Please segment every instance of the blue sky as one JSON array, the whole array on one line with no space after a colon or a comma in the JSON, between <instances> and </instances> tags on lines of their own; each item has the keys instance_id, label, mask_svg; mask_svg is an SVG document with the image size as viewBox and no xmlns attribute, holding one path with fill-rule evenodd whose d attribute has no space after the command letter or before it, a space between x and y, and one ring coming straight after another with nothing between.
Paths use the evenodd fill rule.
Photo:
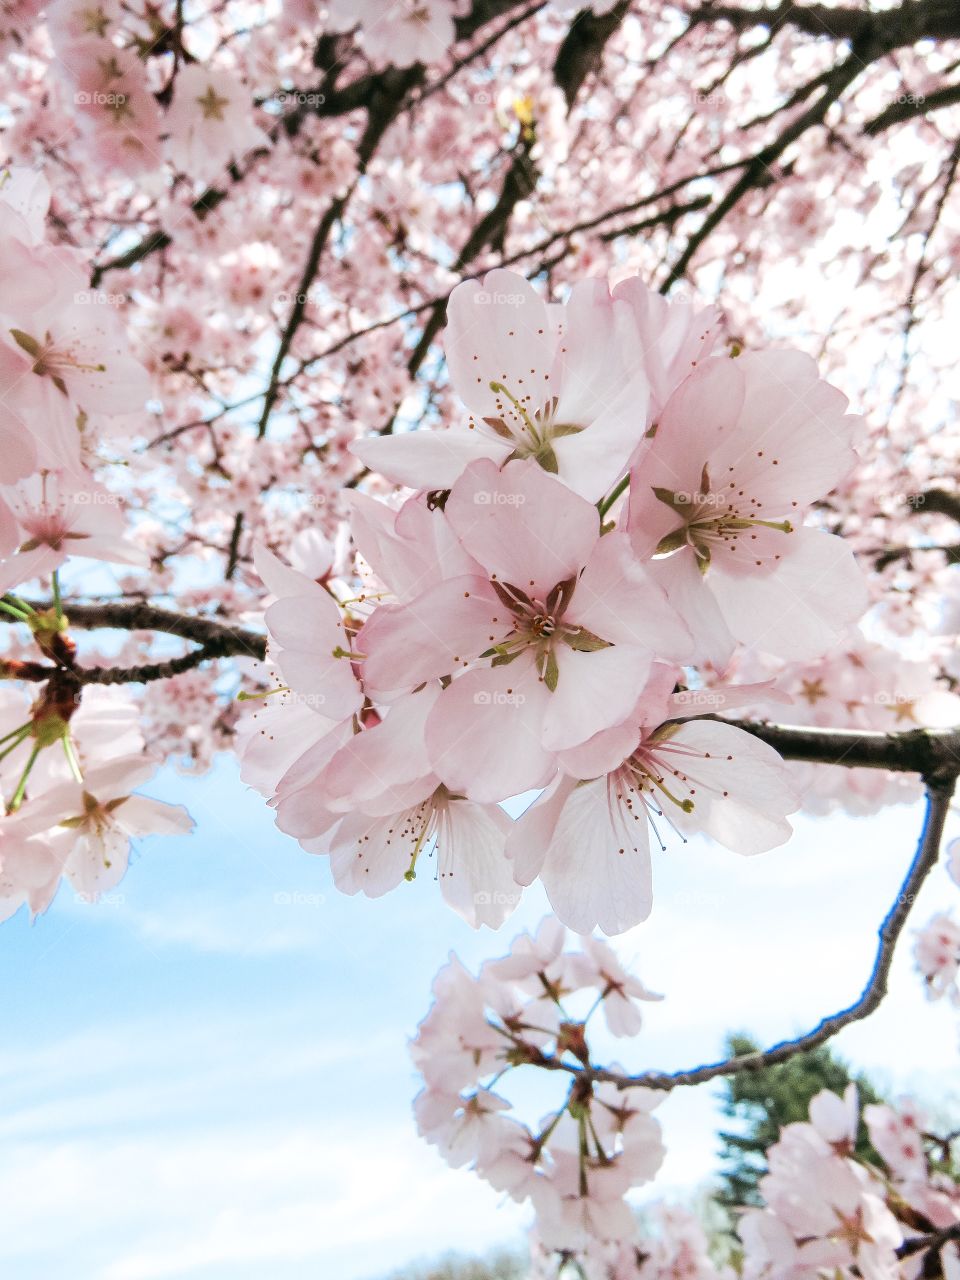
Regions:
<instances>
[{"instance_id":1,"label":"blue sky","mask_svg":"<svg viewBox=\"0 0 960 1280\"><path fill-rule=\"evenodd\" d=\"M22 1280L168 1280L327 1280L372 1280L407 1262L457 1247L467 1252L518 1239L528 1216L464 1171L452 1172L416 1135L408 1105L418 1086L405 1043L429 1005L429 982L452 948L470 964L504 951L514 933L539 921L546 904L534 889L499 936L473 932L444 907L428 874L377 902L346 898L333 889L326 864L274 830L271 813L224 759L206 779L162 773L148 792L187 805L198 822L193 837L145 840L117 894L94 908L65 893L32 927L23 913L0 930L4 974L0 1057L0 1273ZM697 841L657 858L653 918L616 944L665 1002L649 1009L644 1033L617 1052L628 1067L686 1067L718 1053L725 1029L749 1027L766 1041L796 1032L855 997L871 966L876 930L908 863L921 819L919 807L901 806L869 819L801 820L786 847L750 860ZM955 1019L946 1007L926 1003L912 969L909 935L898 959L889 1002L871 1022L843 1032L837 1047L892 1087L960 1103ZM670 1154L656 1188L670 1197L686 1197L714 1168L716 1113L710 1088L672 1095L659 1112ZM939 867L915 910L916 925L957 895Z\"/></svg>"}]
</instances>

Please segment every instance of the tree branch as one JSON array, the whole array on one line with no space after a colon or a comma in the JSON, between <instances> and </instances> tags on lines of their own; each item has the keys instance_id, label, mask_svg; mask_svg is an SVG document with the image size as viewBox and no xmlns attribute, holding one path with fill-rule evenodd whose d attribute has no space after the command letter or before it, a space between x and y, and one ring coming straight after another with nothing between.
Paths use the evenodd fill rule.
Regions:
<instances>
[{"instance_id":1,"label":"tree branch","mask_svg":"<svg viewBox=\"0 0 960 1280\"><path fill-rule=\"evenodd\" d=\"M619 0L610 11L600 17L587 9L581 10L570 27L558 50L553 69L555 81L563 91L568 110L572 109L580 89L590 74L596 71L601 64L606 43L620 27L630 7L629 0Z\"/></svg>"},{"instance_id":2,"label":"tree branch","mask_svg":"<svg viewBox=\"0 0 960 1280\"><path fill-rule=\"evenodd\" d=\"M705 3L691 14L691 26L724 20L740 32L759 26L775 32L788 26L814 37L827 37L852 41L868 37L880 43L886 51L913 44L924 39L950 39L960 36L960 10L954 0L906 0L896 8L880 11L821 4L802 5L786 1L776 6L750 8L723 4Z\"/></svg>"},{"instance_id":3,"label":"tree branch","mask_svg":"<svg viewBox=\"0 0 960 1280\"><path fill-rule=\"evenodd\" d=\"M201 645L215 657L248 656L263 660L266 652L266 637L259 633L210 618L182 614L144 603L73 604L65 607L69 627L83 630L112 629L127 631L150 631L174 635ZM52 607L49 602L29 602L39 613ZM16 621L6 615L3 620L12 624Z\"/></svg>"},{"instance_id":4,"label":"tree branch","mask_svg":"<svg viewBox=\"0 0 960 1280\"><path fill-rule=\"evenodd\" d=\"M938 858L944 827L960 764L955 763L952 775L927 780L927 811L916 853L899 892L878 931L879 943L871 975L860 996L848 1007L824 1018L810 1031L796 1038L780 1042L766 1050L738 1056L672 1073L653 1071L632 1075L591 1066L576 1065L544 1054L534 1064L546 1069L563 1071L592 1082L613 1084L620 1088L641 1087L669 1091L679 1086L695 1086L718 1078L777 1065L800 1053L817 1048L850 1024L865 1019L877 1009L885 997L895 949L921 887Z\"/></svg>"},{"instance_id":5,"label":"tree branch","mask_svg":"<svg viewBox=\"0 0 960 1280\"><path fill-rule=\"evenodd\" d=\"M938 1251L946 1244L960 1239L960 1221L933 1233L911 1238L907 1240L896 1249L897 1258L905 1258L926 1250L934 1250Z\"/></svg>"},{"instance_id":6,"label":"tree branch","mask_svg":"<svg viewBox=\"0 0 960 1280\"><path fill-rule=\"evenodd\" d=\"M785 759L847 767L880 768L898 772L916 773L928 781L955 777L960 771L960 729L918 729L893 733L780 725L738 720L727 721L774 747Z\"/></svg>"},{"instance_id":7,"label":"tree branch","mask_svg":"<svg viewBox=\"0 0 960 1280\"><path fill-rule=\"evenodd\" d=\"M870 136L875 136L894 125L960 102L960 84L947 86L925 95L906 96L901 100L894 102L864 125L864 133Z\"/></svg>"}]
</instances>

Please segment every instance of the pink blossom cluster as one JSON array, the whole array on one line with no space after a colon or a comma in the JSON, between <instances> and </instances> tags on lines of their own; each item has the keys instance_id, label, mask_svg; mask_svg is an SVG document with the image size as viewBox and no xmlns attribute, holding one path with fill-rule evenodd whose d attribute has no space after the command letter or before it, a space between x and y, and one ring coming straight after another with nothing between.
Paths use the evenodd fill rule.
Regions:
<instances>
[{"instance_id":1,"label":"pink blossom cluster","mask_svg":"<svg viewBox=\"0 0 960 1280\"><path fill-rule=\"evenodd\" d=\"M810 359L788 350L736 355L717 348L714 311L669 304L633 277L610 289L598 279L576 284L566 305L548 307L524 277L500 269L452 291L445 342L448 370L463 407L450 425L358 441L352 451L391 480L417 489L398 510L358 493L352 499L351 533L364 565L358 581L310 580L261 549L256 566L276 600L265 613L271 650L285 687L313 713L286 721L301 750L269 782L279 826L314 852L329 853L338 886L377 895L414 876L419 858L437 843L441 890L471 923L499 924L521 887L540 877L560 920L578 931L620 932L648 916L652 902L650 841L703 832L743 855L761 852L787 840L799 797L777 752L735 726L704 718L776 691L719 680L702 699L695 688L697 667L726 671L738 646L782 658L814 657L840 642L867 602L862 578L844 540L803 524L809 506L840 480L854 460L845 397L820 380ZM531 789L543 795L512 825L499 804ZM284 730L271 719L270 742Z\"/></svg>"},{"instance_id":2,"label":"pink blossom cluster","mask_svg":"<svg viewBox=\"0 0 960 1280\"><path fill-rule=\"evenodd\" d=\"M268 141L252 117L249 92L229 65L210 67L190 54L184 65L171 58L169 45L163 40L164 21L155 5L124 5L117 0L52 0L46 7L46 19L65 112L77 121L78 145L89 152L90 161L111 171L133 175L149 174L170 160L176 171L204 184L218 176L229 162Z\"/></svg>"},{"instance_id":3,"label":"pink blossom cluster","mask_svg":"<svg viewBox=\"0 0 960 1280\"><path fill-rule=\"evenodd\" d=\"M23 687L4 687L0 721L0 786L6 811L0 830L0 914L4 919L25 903L33 913L46 909L64 876L83 899L92 901L119 882L128 865L130 838L152 832L183 832L192 825L184 810L133 794L155 771L160 759L146 753L135 700L88 688L82 702L70 675L76 654L61 606L40 611L9 591L39 581L57 592L59 570L71 556L146 568L149 558L129 535L121 498L93 478L101 442L143 412L151 389L146 371L129 352L125 330L114 308L88 289L82 251L47 240L46 219L51 191L42 175L17 167L0 175L0 233L4 278L0 312L0 602L5 618L24 623L43 657L51 659L50 676L31 703ZM18 675L17 659L3 665L5 677Z\"/></svg>"},{"instance_id":4,"label":"pink blossom cluster","mask_svg":"<svg viewBox=\"0 0 960 1280\"><path fill-rule=\"evenodd\" d=\"M537 1280L572 1274L600 1280L727 1280L735 1274L750 1280L913 1280L925 1274L926 1251L935 1249L948 1278L960 1273L960 1244L948 1233L960 1225L960 1194L947 1140L932 1135L929 1121L911 1100L861 1108L854 1084L841 1097L825 1089L810 1103L809 1121L787 1125L766 1155L766 1170L758 1183L763 1207L740 1210L736 1223L743 1259L736 1272L712 1261L703 1229L693 1215L657 1204L639 1216L626 1199L630 1190L655 1178L664 1154L659 1125L652 1114L664 1094L642 1085L620 1084L622 1067L600 1067L591 1048L590 1021L601 1008L613 1036L634 1036L641 1030L641 1003L659 998L625 970L607 944L593 937L580 938L581 951L565 951L566 930L550 917L534 935L519 934L506 957L485 962L475 977L454 956L435 978L433 1003L410 1048L425 1085L413 1104L420 1134L455 1168L468 1166L493 1187L535 1210L531 1265ZM522 1078L539 1070L543 1090L562 1072L563 1092L559 1105L535 1122L525 1116ZM875 1154L869 1164L857 1150L863 1124Z\"/></svg>"},{"instance_id":5,"label":"pink blossom cluster","mask_svg":"<svg viewBox=\"0 0 960 1280\"><path fill-rule=\"evenodd\" d=\"M41 174L17 167L0 174L0 247L4 287L0 304L0 592L55 571L70 554L135 565L148 563L142 550L124 537L125 526L119 499L97 484L88 468L100 437L109 433L118 418L142 412L150 392L146 372L129 353L126 336L113 308L88 290L82 252L47 242L45 221L50 198L49 186Z\"/></svg>"},{"instance_id":6,"label":"pink blossom cluster","mask_svg":"<svg viewBox=\"0 0 960 1280\"><path fill-rule=\"evenodd\" d=\"M22 690L4 686L0 694L0 787L9 809L0 826L0 920L5 920L25 904L33 915L46 909L65 878L79 901L93 903L115 888L127 870L132 843L138 837L154 834L176 835L188 832L194 826L185 809L135 793L156 773L160 760L148 751L140 727L140 707L126 695L110 689L88 688L80 707L52 705L47 693L32 707ZM29 800L21 807L25 780L29 781Z\"/></svg>"},{"instance_id":7,"label":"pink blossom cluster","mask_svg":"<svg viewBox=\"0 0 960 1280\"><path fill-rule=\"evenodd\" d=\"M665 1155L658 1123L651 1114L663 1095L643 1088L622 1092L608 1084L594 1084L575 1069L589 1065L588 1025L593 1013L602 1008L608 1030L615 1036L634 1036L641 1027L640 1003L660 999L624 969L608 945L594 938L581 939L581 951L564 952L565 929L549 917L534 936L520 934L504 958L485 962L475 978L453 957L434 982L434 1005L420 1026L410 1051L426 1085L413 1103L419 1131L455 1167L470 1166L497 1190L534 1207L540 1244L550 1250L580 1250L593 1245L634 1241L638 1226L625 1198L629 1189L653 1179ZM562 1063L574 1067L564 1101L535 1124L523 1121L506 1095L507 1085L521 1069ZM570 1013L571 1000L581 1004L584 992L594 992L582 1017Z\"/></svg>"},{"instance_id":8,"label":"pink blossom cluster","mask_svg":"<svg viewBox=\"0 0 960 1280\"><path fill-rule=\"evenodd\" d=\"M697 202L721 199L735 167L771 142L806 76L830 73L832 42L790 30L723 69L732 45L723 23L697 22L677 45L689 6L594 3L608 39L582 86L560 84L559 56L594 26L574 3L285 4L250 16L235 0L221 6L25 0L5 5L0 26L5 75L4 157L43 174L53 192L47 228L63 261L84 248L75 286L117 299L131 349L151 374L156 411L127 438L112 434L126 413L88 424L83 437L112 433L99 449L150 517L137 520L136 541L153 562L152 593L190 609L251 610L260 586L251 561L255 541L286 554L291 538L312 522L332 536L345 512L340 488L363 482L382 497L391 486L364 473L348 447L362 431L456 422L461 397L431 341L436 313L461 278L506 263L559 296L609 272L660 281L704 216ZM946 167L923 115L865 143L864 124L889 101L931 92L953 63L946 43L865 65L831 123L837 147L821 148L814 128L728 213L671 288L722 299L722 329L749 352L773 341L823 350L821 370L865 407L859 464L813 517L854 545L870 578L877 619L934 671L956 665L955 626L938 614L956 576L935 546L955 543L955 521L924 504L924 491L949 484L956 471L951 349L933 333L948 311L959 240L954 201L937 198ZM264 432L258 429L271 361L296 307L303 307ZM194 759L206 759L223 744L217 688L211 683ZM302 284L316 228L334 217L316 280ZM372 155L361 145L372 104L395 105L395 117L372 113L384 127ZM914 282L916 234L927 227L930 265ZM868 797L855 776L849 803L875 808L895 791ZM487 222L517 185L525 190L500 227ZM756 82L769 85L769 110L757 111ZM863 229L863 239L844 235L847 217ZM717 572L704 600L726 590Z\"/></svg>"},{"instance_id":9,"label":"pink blossom cluster","mask_svg":"<svg viewBox=\"0 0 960 1280\"><path fill-rule=\"evenodd\" d=\"M908 1100L896 1107L868 1105L862 1114L872 1145L883 1161L881 1169L864 1163L854 1155L860 1118L856 1086L850 1085L842 1098L826 1089L811 1101L809 1122L787 1125L767 1154L768 1171L758 1184L765 1207L743 1213L738 1229L745 1251L743 1274L746 1280L800 1280L804 1277L862 1277L866 1280L910 1280L926 1274L926 1249L910 1245L960 1223L960 1193L949 1168L949 1147L929 1135L926 1119ZM958 1245L951 1240L936 1245L944 1277L960 1274Z\"/></svg>"}]
</instances>

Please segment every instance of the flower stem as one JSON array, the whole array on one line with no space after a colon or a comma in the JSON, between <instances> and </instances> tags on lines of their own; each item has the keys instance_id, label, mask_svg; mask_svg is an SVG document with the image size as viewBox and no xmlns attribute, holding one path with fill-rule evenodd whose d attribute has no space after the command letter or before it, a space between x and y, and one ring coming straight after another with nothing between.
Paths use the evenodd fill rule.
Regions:
<instances>
[{"instance_id":1,"label":"flower stem","mask_svg":"<svg viewBox=\"0 0 960 1280\"><path fill-rule=\"evenodd\" d=\"M620 496L629 488L630 478L629 473L621 479L608 496L596 504L601 521Z\"/></svg>"},{"instance_id":2,"label":"flower stem","mask_svg":"<svg viewBox=\"0 0 960 1280\"><path fill-rule=\"evenodd\" d=\"M77 782L82 784L83 780L83 776L77 756L68 731L65 731L61 740L66 758L69 766L74 777Z\"/></svg>"},{"instance_id":3,"label":"flower stem","mask_svg":"<svg viewBox=\"0 0 960 1280\"><path fill-rule=\"evenodd\" d=\"M31 728L31 724L26 724L14 732L16 736L14 740L0 752L0 762L4 759L16 749L24 740L29 735ZM3 739L4 742L13 735L7 735L7 738Z\"/></svg>"},{"instance_id":4,"label":"flower stem","mask_svg":"<svg viewBox=\"0 0 960 1280\"><path fill-rule=\"evenodd\" d=\"M7 613L19 621L26 622L29 616L22 612L3 598L0 602L0 609Z\"/></svg>"},{"instance_id":5,"label":"flower stem","mask_svg":"<svg viewBox=\"0 0 960 1280\"><path fill-rule=\"evenodd\" d=\"M28 778L35 762L43 748L41 742L36 742L31 752L12 798L7 808L8 814L17 811L21 805L25 795Z\"/></svg>"}]
</instances>

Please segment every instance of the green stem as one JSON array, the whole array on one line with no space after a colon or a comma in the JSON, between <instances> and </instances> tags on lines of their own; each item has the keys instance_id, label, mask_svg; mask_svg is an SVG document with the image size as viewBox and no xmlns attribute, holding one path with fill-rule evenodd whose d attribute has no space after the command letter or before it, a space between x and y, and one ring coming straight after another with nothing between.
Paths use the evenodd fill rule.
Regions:
<instances>
[{"instance_id":1,"label":"green stem","mask_svg":"<svg viewBox=\"0 0 960 1280\"><path fill-rule=\"evenodd\" d=\"M0 762L4 759L18 747L30 733L32 725L28 724L15 732L17 736L11 743L0 752Z\"/></svg>"},{"instance_id":2,"label":"green stem","mask_svg":"<svg viewBox=\"0 0 960 1280\"><path fill-rule=\"evenodd\" d=\"M7 613L19 621L24 622L28 622L28 615L22 612L4 599L0 601L0 609Z\"/></svg>"},{"instance_id":3,"label":"green stem","mask_svg":"<svg viewBox=\"0 0 960 1280\"><path fill-rule=\"evenodd\" d=\"M81 784L83 783L83 776L68 730L61 739L65 755L72 773L76 781Z\"/></svg>"},{"instance_id":4,"label":"green stem","mask_svg":"<svg viewBox=\"0 0 960 1280\"><path fill-rule=\"evenodd\" d=\"M12 730L0 738L0 747L14 737L17 737L19 742L29 730L32 722L28 721Z\"/></svg>"},{"instance_id":5,"label":"green stem","mask_svg":"<svg viewBox=\"0 0 960 1280\"><path fill-rule=\"evenodd\" d=\"M52 588L54 604L57 619L62 621L63 615L62 602L61 597L58 570L54 570L52 576Z\"/></svg>"},{"instance_id":6,"label":"green stem","mask_svg":"<svg viewBox=\"0 0 960 1280\"><path fill-rule=\"evenodd\" d=\"M26 616L33 616L36 612L32 605L18 597L11 592L7 592L5 597L17 608L22 611Z\"/></svg>"},{"instance_id":7,"label":"green stem","mask_svg":"<svg viewBox=\"0 0 960 1280\"><path fill-rule=\"evenodd\" d=\"M23 802L29 775L42 749L42 743L36 742L32 750L13 796L7 808L8 814L17 811Z\"/></svg>"},{"instance_id":8,"label":"green stem","mask_svg":"<svg viewBox=\"0 0 960 1280\"><path fill-rule=\"evenodd\" d=\"M597 507L601 521L617 500L628 488L630 481L630 477L627 473L618 483L607 497L598 502Z\"/></svg>"}]
</instances>

